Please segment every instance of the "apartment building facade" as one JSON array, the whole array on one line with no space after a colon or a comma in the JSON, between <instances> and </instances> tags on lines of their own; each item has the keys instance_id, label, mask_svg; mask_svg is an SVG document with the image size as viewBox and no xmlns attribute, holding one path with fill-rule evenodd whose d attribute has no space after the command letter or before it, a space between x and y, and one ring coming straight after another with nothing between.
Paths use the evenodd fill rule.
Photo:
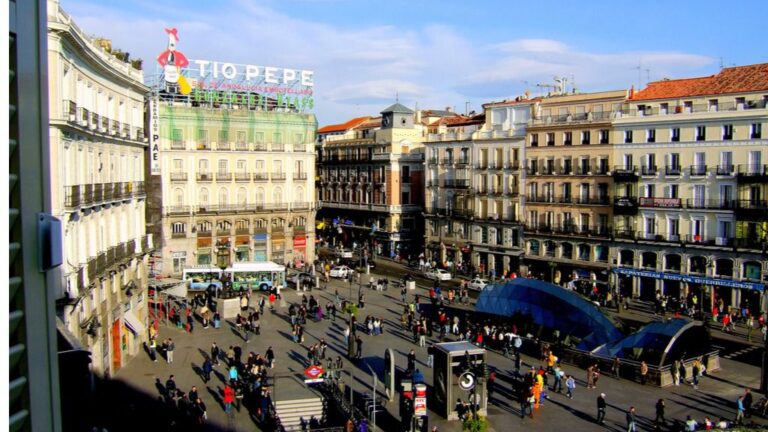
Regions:
<instances>
[{"instance_id":1,"label":"apartment building facade","mask_svg":"<svg viewBox=\"0 0 768 432\"><path fill-rule=\"evenodd\" d=\"M509 271L519 271L522 235L520 222L521 204L519 195L521 182L520 173L524 154L525 128L530 116L532 102L527 100L493 102L483 105L484 113L476 116L451 116L432 123L426 143L426 180L427 192L425 209L426 221L425 243L428 259L441 265L460 265L468 275L476 272L500 275Z\"/></svg>"},{"instance_id":2,"label":"apartment building facade","mask_svg":"<svg viewBox=\"0 0 768 432\"><path fill-rule=\"evenodd\" d=\"M160 193L151 199L151 205L161 217L156 227L162 240L162 267L154 269L163 274L180 275L186 267L212 267L225 268L236 262L272 261L281 264L301 264L315 259L314 200L315 156L312 150L317 126L314 115L269 106L265 109L231 103L202 102L196 103L182 97L161 97L156 99L159 128L158 138L160 174L149 177Z\"/></svg>"},{"instance_id":3,"label":"apartment building facade","mask_svg":"<svg viewBox=\"0 0 768 432\"><path fill-rule=\"evenodd\" d=\"M94 40L86 35L61 8L58 1L48 1L48 58L50 137L50 180L53 215L62 220L64 264L59 268L64 292L58 293L58 313L68 332L90 351L93 371L100 374L113 374L132 357L139 354L147 336L147 256L152 248L152 238L145 230L146 195L144 181L144 161L147 145L144 130L144 99L148 89L143 83L143 72L106 41Z\"/></svg>"},{"instance_id":4,"label":"apartment building facade","mask_svg":"<svg viewBox=\"0 0 768 432\"><path fill-rule=\"evenodd\" d=\"M612 255L617 284L622 291L648 299L658 291L670 296L693 295L708 309L720 298L727 305L742 306L746 301L757 308L768 270L766 257L768 180L768 139L763 131L768 125L768 64L724 68L714 76L653 82L630 97L619 118L614 121L615 199L613 224L616 231L616 242Z\"/></svg>"},{"instance_id":5,"label":"apartment building facade","mask_svg":"<svg viewBox=\"0 0 768 432\"><path fill-rule=\"evenodd\" d=\"M382 117L362 119L352 122L339 133L325 129L318 159L320 210L317 217L324 222L326 238L350 247L355 244L368 247L368 253L393 257L399 255L419 254L422 238L419 232L423 224L423 150L424 126L416 122L417 113L398 102L380 112Z\"/></svg>"},{"instance_id":6,"label":"apartment building facade","mask_svg":"<svg viewBox=\"0 0 768 432\"><path fill-rule=\"evenodd\" d=\"M558 283L571 278L574 271L585 271L604 281L608 279L612 219L611 192L614 186L611 171L613 151L611 138L612 118L619 112L627 96L625 90L592 93L552 95L535 104L533 116L527 128L525 150L525 264L522 270Z\"/></svg>"}]
</instances>

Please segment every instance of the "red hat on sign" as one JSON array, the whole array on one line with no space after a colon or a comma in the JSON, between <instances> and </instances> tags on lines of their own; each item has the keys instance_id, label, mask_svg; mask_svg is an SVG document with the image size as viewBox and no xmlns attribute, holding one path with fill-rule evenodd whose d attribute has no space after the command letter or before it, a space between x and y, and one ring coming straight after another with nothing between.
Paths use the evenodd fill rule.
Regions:
<instances>
[{"instance_id":1,"label":"red hat on sign","mask_svg":"<svg viewBox=\"0 0 768 432\"><path fill-rule=\"evenodd\" d=\"M166 28L165 31L166 33L171 34L172 34L177 41L179 40L179 39L176 28Z\"/></svg>"}]
</instances>

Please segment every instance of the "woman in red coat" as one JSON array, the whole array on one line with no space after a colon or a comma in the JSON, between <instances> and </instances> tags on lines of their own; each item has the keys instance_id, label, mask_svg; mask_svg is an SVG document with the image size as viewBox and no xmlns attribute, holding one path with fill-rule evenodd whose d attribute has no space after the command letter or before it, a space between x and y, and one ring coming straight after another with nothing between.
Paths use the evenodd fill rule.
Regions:
<instances>
[{"instance_id":1,"label":"woman in red coat","mask_svg":"<svg viewBox=\"0 0 768 432\"><path fill-rule=\"evenodd\" d=\"M223 399L225 406L225 412L229 413L235 400L235 393L233 388L231 384L226 384L224 390L224 395Z\"/></svg>"}]
</instances>

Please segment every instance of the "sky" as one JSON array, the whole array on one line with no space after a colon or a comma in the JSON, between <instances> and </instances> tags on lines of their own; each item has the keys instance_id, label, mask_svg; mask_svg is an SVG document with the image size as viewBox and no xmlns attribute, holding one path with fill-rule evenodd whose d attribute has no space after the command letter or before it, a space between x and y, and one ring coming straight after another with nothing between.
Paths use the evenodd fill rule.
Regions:
<instances>
[{"instance_id":1,"label":"sky","mask_svg":"<svg viewBox=\"0 0 768 432\"><path fill-rule=\"evenodd\" d=\"M481 111L483 103L513 98L528 90L534 97L546 91L536 84L552 84L555 76L564 77L581 92L642 88L649 81L716 74L721 65L728 66L768 62L763 18L768 15L768 1L732 1L727 3L719 1L553 1L545 0L529 1L333 0L60 0L63 8L87 34L111 39L113 46L144 60L145 70L154 70L154 60L167 46L166 26L178 28L178 49L189 58L310 70L314 71L315 112L319 126L340 123L357 116L376 115L397 100L408 107Z\"/></svg>"}]
</instances>

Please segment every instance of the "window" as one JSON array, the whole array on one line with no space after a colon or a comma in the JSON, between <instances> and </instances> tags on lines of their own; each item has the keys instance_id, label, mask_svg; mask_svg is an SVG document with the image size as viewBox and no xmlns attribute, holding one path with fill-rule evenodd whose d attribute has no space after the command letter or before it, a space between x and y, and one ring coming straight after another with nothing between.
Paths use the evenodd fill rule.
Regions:
<instances>
[{"instance_id":1,"label":"window","mask_svg":"<svg viewBox=\"0 0 768 432\"><path fill-rule=\"evenodd\" d=\"M554 133L548 133L546 134L547 142L547 146L554 146L555 144L555 142Z\"/></svg>"},{"instance_id":2,"label":"window","mask_svg":"<svg viewBox=\"0 0 768 432\"><path fill-rule=\"evenodd\" d=\"M665 115L668 114L669 106L669 104L667 103L661 103L660 106L660 113Z\"/></svg>"},{"instance_id":3,"label":"window","mask_svg":"<svg viewBox=\"0 0 768 432\"><path fill-rule=\"evenodd\" d=\"M403 166L402 169L402 183L405 184L409 184L411 181L410 171L410 167L408 166Z\"/></svg>"},{"instance_id":4,"label":"window","mask_svg":"<svg viewBox=\"0 0 768 432\"><path fill-rule=\"evenodd\" d=\"M184 190L180 188L176 188L174 192L174 205L178 206L182 206L184 203Z\"/></svg>"},{"instance_id":5,"label":"window","mask_svg":"<svg viewBox=\"0 0 768 432\"><path fill-rule=\"evenodd\" d=\"M181 222L177 222L172 224L171 229L172 227L172 233L175 234L182 234L186 232L186 224Z\"/></svg>"},{"instance_id":6,"label":"window","mask_svg":"<svg viewBox=\"0 0 768 432\"><path fill-rule=\"evenodd\" d=\"M184 168L183 159L174 159L173 162L173 172L178 173L179 173L183 172Z\"/></svg>"},{"instance_id":7,"label":"window","mask_svg":"<svg viewBox=\"0 0 768 432\"><path fill-rule=\"evenodd\" d=\"M732 140L733 138L733 125L731 124L726 124L724 125L723 126L723 140Z\"/></svg>"},{"instance_id":8,"label":"window","mask_svg":"<svg viewBox=\"0 0 768 432\"><path fill-rule=\"evenodd\" d=\"M693 109L693 103L690 101L685 101L684 104L684 109L683 109L685 113L691 113Z\"/></svg>"},{"instance_id":9,"label":"window","mask_svg":"<svg viewBox=\"0 0 768 432\"><path fill-rule=\"evenodd\" d=\"M590 143L591 134L590 131L582 131L581 134L581 144L584 145L589 145Z\"/></svg>"},{"instance_id":10,"label":"window","mask_svg":"<svg viewBox=\"0 0 768 432\"><path fill-rule=\"evenodd\" d=\"M674 142L679 142L680 140L680 128L672 128L671 131L671 141Z\"/></svg>"},{"instance_id":11,"label":"window","mask_svg":"<svg viewBox=\"0 0 768 432\"><path fill-rule=\"evenodd\" d=\"M208 160L206 159L200 159L198 163L198 171L201 173L208 173L209 171L209 167Z\"/></svg>"},{"instance_id":12,"label":"window","mask_svg":"<svg viewBox=\"0 0 768 432\"><path fill-rule=\"evenodd\" d=\"M704 141L706 138L706 127L701 125L696 127L696 141Z\"/></svg>"},{"instance_id":13,"label":"window","mask_svg":"<svg viewBox=\"0 0 768 432\"><path fill-rule=\"evenodd\" d=\"M254 141L257 143L264 143L264 133L262 132L255 132L254 135Z\"/></svg>"},{"instance_id":14,"label":"window","mask_svg":"<svg viewBox=\"0 0 768 432\"><path fill-rule=\"evenodd\" d=\"M564 139L564 145L568 146L571 145L572 145L572 132L564 132L563 141Z\"/></svg>"},{"instance_id":15,"label":"window","mask_svg":"<svg viewBox=\"0 0 768 432\"><path fill-rule=\"evenodd\" d=\"M236 166L237 172L241 173L245 173L247 170L247 161L245 160L237 160L236 162Z\"/></svg>"},{"instance_id":16,"label":"window","mask_svg":"<svg viewBox=\"0 0 768 432\"><path fill-rule=\"evenodd\" d=\"M602 131L601 129L599 133L600 137L600 144L608 144L609 142L609 131L604 129Z\"/></svg>"},{"instance_id":17,"label":"window","mask_svg":"<svg viewBox=\"0 0 768 432\"><path fill-rule=\"evenodd\" d=\"M733 164L732 160L733 155L731 151L724 151L720 153L720 163L718 167L717 175L730 175L733 171Z\"/></svg>"},{"instance_id":18,"label":"window","mask_svg":"<svg viewBox=\"0 0 768 432\"><path fill-rule=\"evenodd\" d=\"M183 130L181 129L173 129L172 132L172 145L174 148L178 146L182 146L184 145L183 140Z\"/></svg>"},{"instance_id":19,"label":"window","mask_svg":"<svg viewBox=\"0 0 768 432\"><path fill-rule=\"evenodd\" d=\"M208 130L204 130L200 129L199 131L198 129L198 143L203 145L207 145L208 143Z\"/></svg>"},{"instance_id":20,"label":"window","mask_svg":"<svg viewBox=\"0 0 768 432\"><path fill-rule=\"evenodd\" d=\"M186 265L186 251L178 251L173 253L173 269L174 273L182 273Z\"/></svg>"},{"instance_id":21,"label":"window","mask_svg":"<svg viewBox=\"0 0 768 432\"><path fill-rule=\"evenodd\" d=\"M675 184L670 184L668 187L668 198L679 198L679 185Z\"/></svg>"},{"instance_id":22,"label":"window","mask_svg":"<svg viewBox=\"0 0 768 432\"><path fill-rule=\"evenodd\" d=\"M750 127L750 137L753 139L758 139L762 138L762 124L760 123L752 123Z\"/></svg>"},{"instance_id":23,"label":"window","mask_svg":"<svg viewBox=\"0 0 768 432\"><path fill-rule=\"evenodd\" d=\"M679 239L679 219L674 218L676 219L669 219L668 222L668 234L670 238L669 239L673 241L675 241Z\"/></svg>"},{"instance_id":24,"label":"window","mask_svg":"<svg viewBox=\"0 0 768 432\"><path fill-rule=\"evenodd\" d=\"M599 159L599 174L604 175L608 174L609 168L609 159L606 157Z\"/></svg>"},{"instance_id":25,"label":"window","mask_svg":"<svg viewBox=\"0 0 768 432\"><path fill-rule=\"evenodd\" d=\"M402 197L401 202L401 204L405 205L410 204L410 192L407 191L403 191L401 197Z\"/></svg>"},{"instance_id":26,"label":"window","mask_svg":"<svg viewBox=\"0 0 768 432\"><path fill-rule=\"evenodd\" d=\"M624 133L624 142L627 143L632 143L633 141L633 131L631 130L626 130Z\"/></svg>"},{"instance_id":27,"label":"window","mask_svg":"<svg viewBox=\"0 0 768 432\"><path fill-rule=\"evenodd\" d=\"M222 159L218 161L218 172L221 173L226 173L229 171L228 168L228 162L226 159Z\"/></svg>"},{"instance_id":28,"label":"window","mask_svg":"<svg viewBox=\"0 0 768 432\"><path fill-rule=\"evenodd\" d=\"M533 147L538 147L539 137L539 135L537 134L532 134L531 136L531 140L530 145Z\"/></svg>"},{"instance_id":29,"label":"window","mask_svg":"<svg viewBox=\"0 0 768 432\"><path fill-rule=\"evenodd\" d=\"M572 161L571 157L567 157L563 159L563 174L564 174L568 175L572 173Z\"/></svg>"},{"instance_id":30,"label":"window","mask_svg":"<svg viewBox=\"0 0 768 432\"><path fill-rule=\"evenodd\" d=\"M228 192L226 188L220 188L218 196L218 204L221 206L227 206L228 204Z\"/></svg>"},{"instance_id":31,"label":"window","mask_svg":"<svg viewBox=\"0 0 768 432\"><path fill-rule=\"evenodd\" d=\"M219 134L218 143L228 143L229 141L229 131L225 129L219 131Z\"/></svg>"},{"instance_id":32,"label":"window","mask_svg":"<svg viewBox=\"0 0 768 432\"><path fill-rule=\"evenodd\" d=\"M282 136L280 132L274 132L273 135L272 143L277 144L282 144Z\"/></svg>"},{"instance_id":33,"label":"window","mask_svg":"<svg viewBox=\"0 0 768 432\"><path fill-rule=\"evenodd\" d=\"M708 101L708 105L709 111L714 112L718 111L718 101L717 99L713 99Z\"/></svg>"},{"instance_id":34,"label":"window","mask_svg":"<svg viewBox=\"0 0 768 432\"><path fill-rule=\"evenodd\" d=\"M646 217L645 220L645 231L647 235L655 235L656 233L656 221L655 217Z\"/></svg>"},{"instance_id":35,"label":"window","mask_svg":"<svg viewBox=\"0 0 768 432\"><path fill-rule=\"evenodd\" d=\"M246 143L246 132L244 131L237 131L237 143L242 145Z\"/></svg>"},{"instance_id":36,"label":"window","mask_svg":"<svg viewBox=\"0 0 768 432\"><path fill-rule=\"evenodd\" d=\"M645 197L647 198L651 198L655 197L655 184L647 184L645 188Z\"/></svg>"},{"instance_id":37,"label":"window","mask_svg":"<svg viewBox=\"0 0 768 432\"><path fill-rule=\"evenodd\" d=\"M654 129L648 129L647 132L647 142L650 143L654 143L656 140L656 130Z\"/></svg>"}]
</instances>

